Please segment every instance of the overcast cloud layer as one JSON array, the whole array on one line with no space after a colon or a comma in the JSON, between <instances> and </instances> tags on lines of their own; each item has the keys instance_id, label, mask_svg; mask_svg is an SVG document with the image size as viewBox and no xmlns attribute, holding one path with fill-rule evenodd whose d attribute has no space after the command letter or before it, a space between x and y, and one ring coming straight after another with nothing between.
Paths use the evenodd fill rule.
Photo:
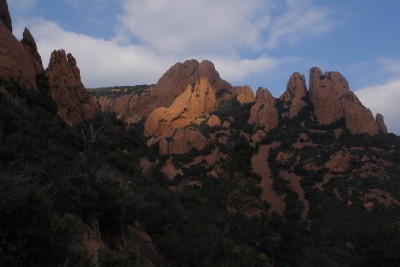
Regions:
<instances>
[{"instance_id":1,"label":"overcast cloud layer","mask_svg":"<svg viewBox=\"0 0 400 267\"><path fill-rule=\"evenodd\" d=\"M323 6L312 0L246 0L190 0L115 0L64 0L67 6L88 15L87 20L112 29L107 38L83 31L85 25L81 24L67 29L68 24L77 20L71 16L69 22L46 18L39 15L42 7L40 1L30 0L8 1L12 9L17 13L13 20L16 35L22 32L24 26L28 26L36 39L44 64L47 65L51 51L62 48L76 56L81 71L84 84L88 87L94 87L132 84L155 83L168 68L177 62L192 58L200 60L207 59L213 61L222 77L235 85L250 84L255 91L257 86L272 84L279 78L281 88L269 88L276 97L283 92L288 77L287 70L297 70L306 74L313 64L318 64L318 60L292 54L286 54L278 49L284 47L293 48L307 41L327 36L340 25L339 20L344 18L337 10ZM400 128L394 123L400 111L399 106L393 103L392 96L399 95L400 64L396 59L379 57L370 62L386 74L386 80L380 85L366 86L357 93L366 106L385 115L390 131L400 132ZM323 62L321 67L330 65ZM112 26L106 25L115 22Z\"/></svg>"}]
</instances>

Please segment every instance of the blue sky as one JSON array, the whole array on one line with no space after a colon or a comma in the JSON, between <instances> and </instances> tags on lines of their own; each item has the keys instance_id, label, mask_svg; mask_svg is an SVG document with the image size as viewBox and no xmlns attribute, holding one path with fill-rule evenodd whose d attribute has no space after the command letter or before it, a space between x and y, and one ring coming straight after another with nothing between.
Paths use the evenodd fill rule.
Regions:
<instances>
[{"instance_id":1,"label":"blue sky","mask_svg":"<svg viewBox=\"0 0 400 267\"><path fill-rule=\"evenodd\" d=\"M18 38L26 25L35 37L46 67L52 50L62 48L76 56L84 84L88 87L151 83L155 83L166 70L175 63L194 58L199 60L208 59L214 62L221 76L234 85L249 85L255 90L260 86L269 89L275 97L281 96L290 74L297 71L308 77L310 67L318 66L324 71L340 71L348 80L351 88L368 108L384 115L390 131L400 134L399 118L400 108L396 101L400 98L400 36L398 28L400 24L400 0L377 1L373 0L245 0L65 0L19 0L8 2L13 19L14 33Z\"/></svg>"}]
</instances>

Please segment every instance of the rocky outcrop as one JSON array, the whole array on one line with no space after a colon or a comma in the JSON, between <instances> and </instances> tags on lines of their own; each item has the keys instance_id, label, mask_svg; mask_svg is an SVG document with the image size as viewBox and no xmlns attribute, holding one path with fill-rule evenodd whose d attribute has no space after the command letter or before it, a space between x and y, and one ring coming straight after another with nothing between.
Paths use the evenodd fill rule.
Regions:
<instances>
[{"instance_id":1,"label":"rocky outcrop","mask_svg":"<svg viewBox=\"0 0 400 267\"><path fill-rule=\"evenodd\" d=\"M207 78L201 78L193 85L188 85L185 91L174 100L173 104L169 108L161 107L150 113L146 120L144 134L147 136L155 136L160 135L168 128L179 128L184 127L195 121L196 117L207 116L212 111L216 109L217 104L215 91L209 82Z\"/></svg>"},{"instance_id":2,"label":"rocky outcrop","mask_svg":"<svg viewBox=\"0 0 400 267\"><path fill-rule=\"evenodd\" d=\"M174 162L172 158L169 158L166 163L165 163L161 169L162 172L166 175L169 180L173 180L176 176L180 175L184 175L183 174L182 170L176 167L175 168Z\"/></svg>"},{"instance_id":3,"label":"rocky outcrop","mask_svg":"<svg viewBox=\"0 0 400 267\"><path fill-rule=\"evenodd\" d=\"M151 91L151 96L154 100L153 107L168 107L174 102L175 98L182 94L186 90L189 85L193 85L202 78L206 78L208 81L211 87L215 89L215 93L217 94L222 91L230 89L231 85L227 82L221 79L219 73L217 72L213 63L207 60L205 60L200 63L196 60L191 59L182 63L177 63L166 72L160 79Z\"/></svg>"},{"instance_id":4,"label":"rocky outcrop","mask_svg":"<svg viewBox=\"0 0 400 267\"><path fill-rule=\"evenodd\" d=\"M3 22L4 26L12 33L12 22L8 7L7 0L0 0L0 22Z\"/></svg>"},{"instance_id":5,"label":"rocky outcrop","mask_svg":"<svg viewBox=\"0 0 400 267\"><path fill-rule=\"evenodd\" d=\"M354 93L349 92L340 99L343 110L346 126L352 134L359 134L366 133L370 135L374 135L378 134L378 127L372 113L369 109L365 108Z\"/></svg>"},{"instance_id":6,"label":"rocky outcrop","mask_svg":"<svg viewBox=\"0 0 400 267\"><path fill-rule=\"evenodd\" d=\"M88 118L94 117L97 111L95 103L81 82L80 71L76 64L75 58L70 54L66 55L64 49L59 51L54 51L51 55L50 63L46 71L46 76L47 76L50 88L50 93L57 106L58 114L68 125L76 125Z\"/></svg>"},{"instance_id":7,"label":"rocky outcrop","mask_svg":"<svg viewBox=\"0 0 400 267\"><path fill-rule=\"evenodd\" d=\"M384 116L378 113L377 115L376 113L376 123L379 131L385 134L389 133L388 132L387 127L384 121Z\"/></svg>"},{"instance_id":8,"label":"rocky outcrop","mask_svg":"<svg viewBox=\"0 0 400 267\"><path fill-rule=\"evenodd\" d=\"M159 142L159 150L160 154L183 154L191 152L193 150L201 150L208 144L207 140L201 133L194 129L188 128L180 128L173 131L172 135L168 134L162 136Z\"/></svg>"},{"instance_id":9,"label":"rocky outcrop","mask_svg":"<svg viewBox=\"0 0 400 267\"><path fill-rule=\"evenodd\" d=\"M306 104L303 99L307 94L307 89L305 81L305 77L296 72L296 73L292 74L287 84L286 90L280 98L284 103L285 107L288 111L286 115L290 118L296 117L301 110L306 106Z\"/></svg>"},{"instance_id":10,"label":"rocky outcrop","mask_svg":"<svg viewBox=\"0 0 400 267\"><path fill-rule=\"evenodd\" d=\"M218 116L214 115L211 115L208 120L207 123L208 126L211 127L220 127L221 125L221 121Z\"/></svg>"},{"instance_id":11,"label":"rocky outcrop","mask_svg":"<svg viewBox=\"0 0 400 267\"><path fill-rule=\"evenodd\" d=\"M253 90L248 86L240 86L238 87L233 87L232 90L236 96L237 100L242 104L251 103L255 102L255 98Z\"/></svg>"},{"instance_id":12,"label":"rocky outcrop","mask_svg":"<svg viewBox=\"0 0 400 267\"><path fill-rule=\"evenodd\" d=\"M38 51L36 43L32 35L29 30L26 27L23 33L23 38L21 42L25 50L30 57L33 64L34 70L36 74L44 73L45 71L43 67L42 60L42 59Z\"/></svg>"},{"instance_id":13,"label":"rocky outcrop","mask_svg":"<svg viewBox=\"0 0 400 267\"><path fill-rule=\"evenodd\" d=\"M355 94L351 92L348 84L345 78L338 72L326 72L323 75L320 69L315 67L310 70L310 85L309 96L314 108L314 114L320 124L328 125L341 119L345 120L346 126L352 134L363 134L376 135L379 131L377 123L369 109L365 108Z\"/></svg>"},{"instance_id":14,"label":"rocky outcrop","mask_svg":"<svg viewBox=\"0 0 400 267\"><path fill-rule=\"evenodd\" d=\"M341 97L346 94L350 91L348 84L346 80L340 73L336 72L326 72L324 75L319 68L315 67L310 70L309 92L309 96L312 104L314 108L314 112L316 117L319 122L324 125L328 125L343 118L344 115L340 100Z\"/></svg>"},{"instance_id":15,"label":"rocky outcrop","mask_svg":"<svg viewBox=\"0 0 400 267\"><path fill-rule=\"evenodd\" d=\"M256 100L255 104L251 108L250 113L250 117L248 121L249 124L257 125L262 126L263 130L267 132L274 128L278 126L278 112L275 106L275 100L269 91L263 88L259 88L256 93Z\"/></svg>"},{"instance_id":16,"label":"rocky outcrop","mask_svg":"<svg viewBox=\"0 0 400 267\"><path fill-rule=\"evenodd\" d=\"M348 152L342 151L338 151L338 152L331 156L329 161L324 166L332 172L344 172L348 170L351 164L352 158L351 154Z\"/></svg>"},{"instance_id":17,"label":"rocky outcrop","mask_svg":"<svg viewBox=\"0 0 400 267\"><path fill-rule=\"evenodd\" d=\"M0 75L1 77L16 83L19 84L22 88L30 90L37 90L38 88L36 81L36 72L30 55L26 51L23 45L17 40L8 27L6 27L4 23L0 23Z\"/></svg>"}]
</instances>

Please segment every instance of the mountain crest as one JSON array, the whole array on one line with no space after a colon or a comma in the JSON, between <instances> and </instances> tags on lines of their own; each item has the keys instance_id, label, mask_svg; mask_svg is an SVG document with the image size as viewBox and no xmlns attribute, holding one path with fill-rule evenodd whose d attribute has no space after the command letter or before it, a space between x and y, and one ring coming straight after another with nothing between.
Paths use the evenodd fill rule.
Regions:
<instances>
[{"instance_id":1,"label":"mountain crest","mask_svg":"<svg viewBox=\"0 0 400 267\"><path fill-rule=\"evenodd\" d=\"M9 12L7 0L0 0L0 21L3 22L3 23L8 30L12 33L12 20Z\"/></svg>"}]
</instances>

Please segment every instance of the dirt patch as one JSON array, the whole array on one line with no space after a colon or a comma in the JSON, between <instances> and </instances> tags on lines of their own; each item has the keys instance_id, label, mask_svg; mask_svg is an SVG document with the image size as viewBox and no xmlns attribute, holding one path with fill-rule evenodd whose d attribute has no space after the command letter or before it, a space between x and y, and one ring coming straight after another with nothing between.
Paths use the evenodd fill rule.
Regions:
<instances>
[{"instance_id":1,"label":"dirt patch","mask_svg":"<svg viewBox=\"0 0 400 267\"><path fill-rule=\"evenodd\" d=\"M270 148L276 146L273 144L269 145L261 145L257 154L253 155L252 160L252 167L254 172L259 175L262 179L260 185L262 190L261 199L266 202L270 204L269 215L273 212L283 215L285 208L285 203L284 199L286 195L277 195L273 188L273 180L271 177L271 171L268 165L268 157Z\"/></svg>"}]
</instances>

